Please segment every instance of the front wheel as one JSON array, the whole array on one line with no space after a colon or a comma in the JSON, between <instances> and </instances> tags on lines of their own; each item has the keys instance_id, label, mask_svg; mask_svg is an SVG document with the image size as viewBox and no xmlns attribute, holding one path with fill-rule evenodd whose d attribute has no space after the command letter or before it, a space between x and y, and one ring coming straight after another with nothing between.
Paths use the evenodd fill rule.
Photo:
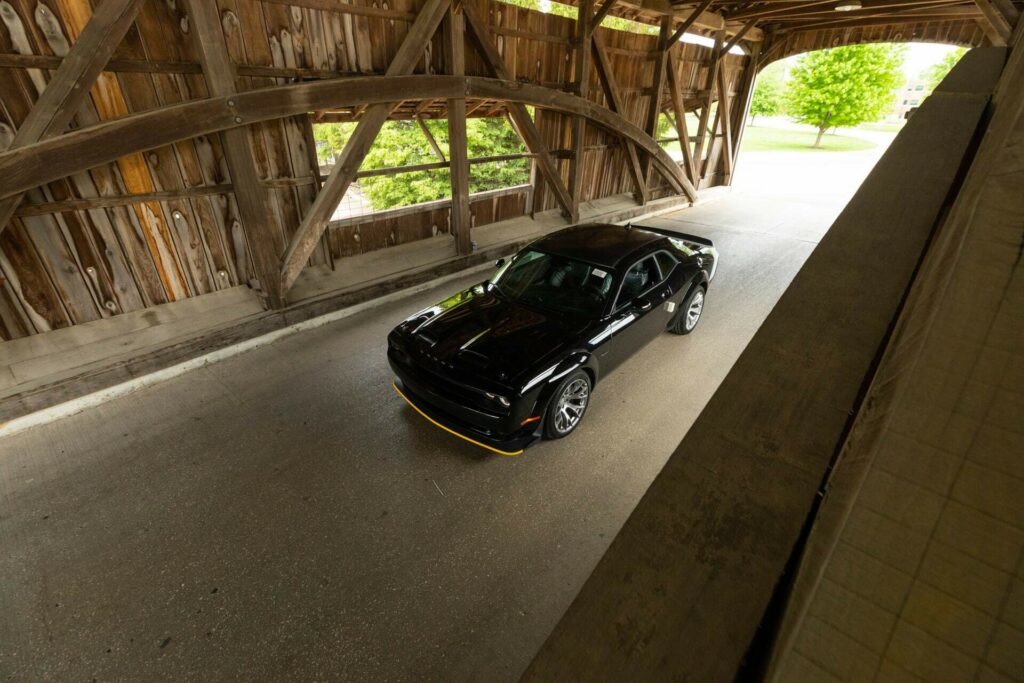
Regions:
<instances>
[{"instance_id":1,"label":"front wheel","mask_svg":"<svg viewBox=\"0 0 1024 683\"><path fill-rule=\"evenodd\" d=\"M676 334L683 335L691 333L697 325L700 319L704 306L706 294L705 290L703 286L697 286L683 302L680 313L670 328L670 331Z\"/></svg>"},{"instance_id":2,"label":"front wheel","mask_svg":"<svg viewBox=\"0 0 1024 683\"><path fill-rule=\"evenodd\" d=\"M546 409L544 425L544 436L548 439L557 439L567 436L579 425L588 406L592 388L589 376L584 370L576 370L568 375L556 389Z\"/></svg>"}]
</instances>

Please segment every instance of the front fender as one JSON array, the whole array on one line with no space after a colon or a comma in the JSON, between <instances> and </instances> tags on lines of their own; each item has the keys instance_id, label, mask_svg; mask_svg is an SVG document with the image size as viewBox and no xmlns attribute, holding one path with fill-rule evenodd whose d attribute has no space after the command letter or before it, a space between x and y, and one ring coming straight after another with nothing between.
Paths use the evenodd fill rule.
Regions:
<instances>
[{"instance_id":1,"label":"front fender","mask_svg":"<svg viewBox=\"0 0 1024 683\"><path fill-rule=\"evenodd\" d=\"M592 386L596 385L599 374L598 362L596 356L589 351L579 350L568 354L561 360L551 365L528 382L522 393L525 397L531 393L535 393L534 406L534 414L539 414L547 404L556 388L563 378L575 370L581 368L586 370L590 373Z\"/></svg>"}]
</instances>

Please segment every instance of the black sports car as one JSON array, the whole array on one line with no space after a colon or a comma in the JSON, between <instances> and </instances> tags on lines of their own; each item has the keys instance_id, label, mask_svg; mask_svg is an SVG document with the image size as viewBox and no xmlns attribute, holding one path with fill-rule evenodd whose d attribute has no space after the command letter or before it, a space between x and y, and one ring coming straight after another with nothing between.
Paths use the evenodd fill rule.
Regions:
<instances>
[{"instance_id":1,"label":"black sports car","mask_svg":"<svg viewBox=\"0 0 1024 683\"><path fill-rule=\"evenodd\" d=\"M415 410L438 426L473 443L505 455L516 455L539 438L561 438L572 432L582 421L596 383L665 329L680 335L694 331L703 310L707 288L715 273L718 255L711 241L703 238L642 226L588 225L565 229L538 240L507 260L499 260L496 275L406 319L388 335L388 360L397 377L395 388Z\"/></svg>"}]
</instances>

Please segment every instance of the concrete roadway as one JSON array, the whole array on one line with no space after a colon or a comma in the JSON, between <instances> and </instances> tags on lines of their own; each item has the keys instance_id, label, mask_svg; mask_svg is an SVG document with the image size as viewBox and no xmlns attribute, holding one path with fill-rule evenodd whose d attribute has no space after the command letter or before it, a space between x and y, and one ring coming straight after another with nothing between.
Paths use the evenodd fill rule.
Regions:
<instances>
[{"instance_id":1,"label":"concrete roadway","mask_svg":"<svg viewBox=\"0 0 1024 683\"><path fill-rule=\"evenodd\" d=\"M471 278L394 302L191 373L66 419L0 440L0 678L20 679L292 678L514 680L526 666L663 464L841 207L848 191L820 198L763 196L749 191L657 221L714 238L723 256L700 328L688 338L664 334L599 385L580 431L563 441L542 443L515 459L492 455L442 432L415 415L394 392L384 354L386 332L401 318L482 277Z\"/></svg>"}]
</instances>

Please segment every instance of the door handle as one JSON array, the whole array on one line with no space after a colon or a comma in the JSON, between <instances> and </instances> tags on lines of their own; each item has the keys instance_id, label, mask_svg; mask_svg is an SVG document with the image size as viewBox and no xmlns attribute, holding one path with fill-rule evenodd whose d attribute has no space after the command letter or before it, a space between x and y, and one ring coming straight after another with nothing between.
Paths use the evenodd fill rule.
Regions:
<instances>
[{"instance_id":1,"label":"door handle","mask_svg":"<svg viewBox=\"0 0 1024 683\"><path fill-rule=\"evenodd\" d=\"M642 311L646 312L652 308L652 305L650 301L644 301L638 304L638 308Z\"/></svg>"}]
</instances>

